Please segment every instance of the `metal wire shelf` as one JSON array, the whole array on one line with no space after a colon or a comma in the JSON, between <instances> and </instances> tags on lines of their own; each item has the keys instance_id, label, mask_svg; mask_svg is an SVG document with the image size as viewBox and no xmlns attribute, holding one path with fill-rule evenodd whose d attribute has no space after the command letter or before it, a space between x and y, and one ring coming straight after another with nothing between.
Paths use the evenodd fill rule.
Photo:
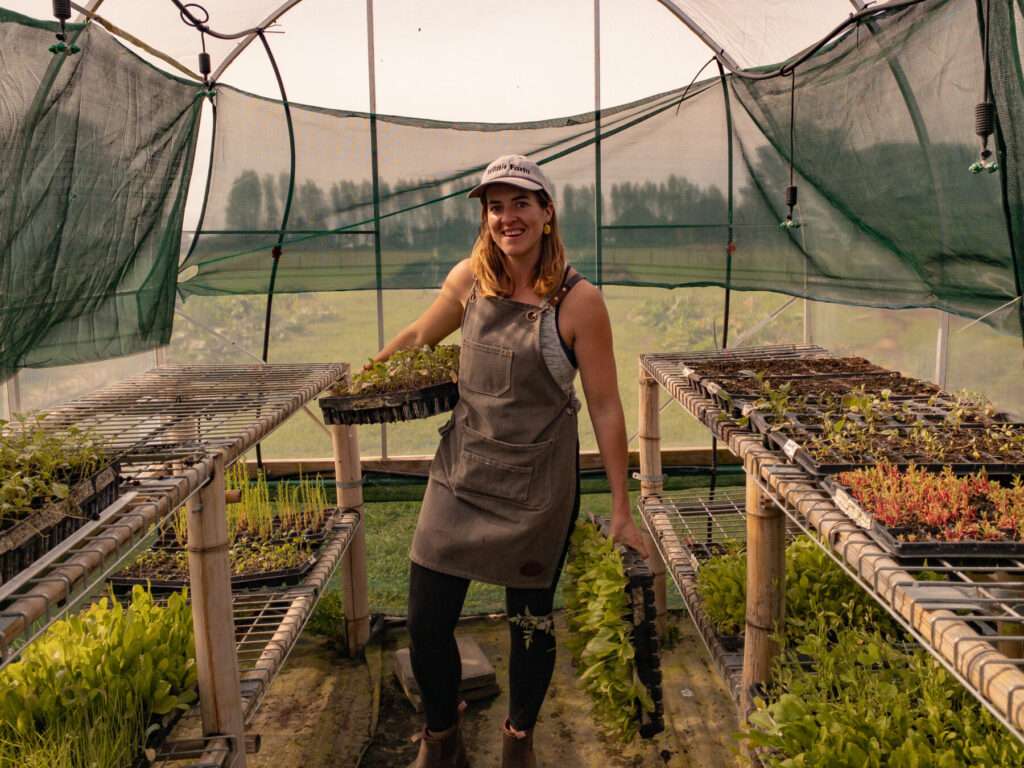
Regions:
<instances>
[{"instance_id":1,"label":"metal wire shelf","mask_svg":"<svg viewBox=\"0 0 1024 768\"><path fill-rule=\"evenodd\" d=\"M45 414L44 425L56 430L78 427L101 435L122 460L122 490L130 494L24 571L0 587L0 668L11 662L25 646L55 620L74 608L144 540L153 527L164 522L211 478L213 453L222 453L226 467L312 399L346 374L347 363L314 365L230 366L171 366L159 368L55 407ZM5 429L18 429L16 421Z\"/></svg>"},{"instance_id":2,"label":"metal wire shelf","mask_svg":"<svg viewBox=\"0 0 1024 768\"><path fill-rule=\"evenodd\" d=\"M758 436L744 429L688 380L681 370L681 360L694 358L689 352L677 355L641 354L641 365L661 386L745 462L749 475L767 498L787 515L789 523L813 538L860 586L875 598L912 637L924 647L1020 741L1024 739L1024 559L1009 557L996 560L989 553L974 560L958 557L955 562L937 557L915 566L897 562L856 526L802 468L787 461L782 452L767 449ZM678 529L664 509L656 512L648 504L644 518L685 600L696 573ZM800 354L803 350L768 347L749 354Z\"/></svg>"},{"instance_id":3,"label":"metal wire shelf","mask_svg":"<svg viewBox=\"0 0 1024 768\"><path fill-rule=\"evenodd\" d=\"M154 465L188 462L221 450L226 466L324 390L340 379L349 368L345 363L309 365L177 365L158 368L47 410L43 426L56 430L74 427L99 435L122 462L122 476L133 477L152 472ZM18 429L16 421L6 429Z\"/></svg>"}]
</instances>

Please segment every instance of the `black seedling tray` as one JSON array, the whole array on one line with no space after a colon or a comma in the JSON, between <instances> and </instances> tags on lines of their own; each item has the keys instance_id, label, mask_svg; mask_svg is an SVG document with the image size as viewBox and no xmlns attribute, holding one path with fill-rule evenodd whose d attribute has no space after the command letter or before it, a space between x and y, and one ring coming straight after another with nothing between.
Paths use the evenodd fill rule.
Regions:
<instances>
[{"instance_id":1,"label":"black seedling tray","mask_svg":"<svg viewBox=\"0 0 1024 768\"><path fill-rule=\"evenodd\" d=\"M939 471L949 466L956 474L972 474L984 469L991 476L1008 476L1024 473L1024 453L1014 462L1002 457L982 457L973 461L957 461L941 460L923 453L908 455L891 451L881 450L857 460L839 457L833 462L816 461L800 441L806 441L823 432L820 428L810 427L795 428L787 427L781 430L766 432L765 438L771 446L781 451L792 461L798 464L808 473L819 478L829 475L873 465L883 460L903 469L912 464L931 471ZM909 427L893 427L896 432L910 431ZM1023 429L1024 425L1014 425Z\"/></svg>"},{"instance_id":2,"label":"black seedling tray","mask_svg":"<svg viewBox=\"0 0 1024 768\"><path fill-rule=\"evenodd\" d=\"M277 515L274 516L274 531L276 535L260 540L265 543L272 544L280 544L298 538L316 547L322 546L332 533L332 526L334 518L337 513L337 508L329 508L322 519L320 527L314 531L304 531L292 536L286 537L280 535L280 524ZM151 545L152 549L178 550L181 548L174 536L172 531L164 528L156 541ZM247 534L239 537L244 541L255 538Z\"/></svg>"},{"instance_id":3,"label":"black seedling tray","mask_svg":"<svg viewBox=\"0 0 1024 768\"><path fill-rule=\"evenodd\" d=\"M899 538L907 529L894 527L890 528L877 521L835 477L827 476L818 483L827 491L838 508L857 525L864 530L881 549L901 563L919 562L926 559L940 559L974 565L994 565L1003 559L1024 557L1024 541L983 541L975 540L953 541L906 541Z\"/></svg>"},{"instance_id":4,"label":"black seedling tray","mask_svg":"<svg viewBox=\"0 0 1024 768\"><path fill-rule=\"evenodd\" d=\"M310 535L302 536L303 541L313 545L312 552L305 562L295 567L242 575L232 575L231 580L232 591L239 591L271 586L293 585L302 581L319 559L322 549L334 532L333 524L334 516L326 517L319 530ZM177 591L189 584L189 579L157 579L129 576L114 576L107 580L117 592L130 591L134 585L150 585L153 590L158 592ZM172 541L158 541L151 548L175 552L184 549ZM285 539L266 539L267 543L283 543Z\"/></svg>"},{"instance_id":5,"label":"black seedling tray","mask_svg":"<svg viewBox=\"0 0 1024 768\"><path fill-rule=\"evenodd\" d=\"M117 500L120 486L119 479L120 463L116 460L90 476L75 482L66 498L34 513L13 525L0 536L0 581L5 582L12 578L90 521L97 519L103 511Z\"/></svg>"},{"instance_id":6,"label":"black seedling tray","mask_svg":"<svg viewBox=\"0 0 1024 768\"><path fill-rule=\"evenodd\" d=\"M684 365L700 364L702 362L731 361L747 361L793 359L831 356L827 349L814 345L804 345L784 344L721 350L696 350L670 354L657 354L657 358L663 360L670 359Z\"/></svg>"},{"instance_id":7,"label":"black seedling tray","mask_svg":"<svg viewBox=\"0 0 1024 768\"><path fill-rule=\"evenodd\" d=\"M885 390L890 390L889 400L902 404L919 402L924 403L943 392L933 384L890 372L821 375L785 375L764 377L775 389L784 384L791 384L790 397L803 398L806 407L813 407L820 403L820 392L841 389L851 392L862 385L868 394L878 394ZM707 396L734 413L741 413L747 404L762 399L763 393L757 380L746 376L700 378L696 383Z\"/></svg>"},{"instance_id":8,"label":"black seedling tray","mask_svg":"<svg viewBox=\"0 0 1024 768\"><path fill-rule=\"evenodd\" d=\"M634 549L625 546L622 559L628 582L627 590L631 598L632 606L634 661L639 679L645 686L656 707L652 713L641 709L639 732L642 738L650 738L664 730L664 708L660 650L656 627L656 609L653 585L653 574L648 565Z\"/></svg>"},{"instance_id":9,"label":"black seedling tray","mask_svg":"<svg viewBox=\"0 0 1024 768\"><path fill-rule=\"evenodd\" d=\"M452 410L459 399L457 382L446 382L421 389L385 393L350 395L334 395L322 397L318 400L325 423L347 425L384 423L425 418Z\"/></svg>"},{"instance_id":10,"label":"black seedling tray","mask_svg":"<svg viewBox=\"0 0 1024 768\"><path fill-rule=\"evenodd\" d=\"M242 575L231 576L231 591L242 591L267 587L288 586L300 583L316 563L317 558L314 553L302 565L290 568ZM189 579L160 579L114 576L107 580L116 593L129 592L136 585L148 586L154 593L163 593L179 591L190 584Z\"/></svg>"},{"instance_id":11,"label":"black seedling tray","mask_svg":"<svg viewBox=\"0 0 1024 768\"><path fill-rule=\"evenodd\" d=\"M640 723L639 732L642 738L650 738L664 730L664 708L660 650L656 627L657 610L654 595L654 576L648 565L635 549L625 546L619 550L627 580L626 591L632 605L632 613L623 618L633 625L632 640L634 651L634 663L638 677L645 686L655 706L654 712L648 712L641 708L639 713ZM597 518L596 521L606 536L609 532L610 518Z\"/></svg>"}]
</instances>

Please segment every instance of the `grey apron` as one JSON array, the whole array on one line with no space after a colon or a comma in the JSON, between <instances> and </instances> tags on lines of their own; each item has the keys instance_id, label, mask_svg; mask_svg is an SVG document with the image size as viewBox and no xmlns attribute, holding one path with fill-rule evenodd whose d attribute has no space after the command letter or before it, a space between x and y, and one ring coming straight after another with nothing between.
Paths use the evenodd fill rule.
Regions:
<instances>
[{"instance_id":1,"label":"grey apron","mask_svg":"<svg viewBox=\"0 0 1024 768\"><path fill-rule=\"evenodd\" d=\"M540 343L540 316L555 307L571 286L566 282L554 296L539 307L502 298L479 295L475 282L463 315L459 387L460 398L449 421L440 430L442 437L432 465L410 554L411 560L425 567L452 575L512 587L546 588L552 585L560 561L574 507L577 482L577 417L571 393L559 388L543 359Z\"/></svg>"}]
</instances>

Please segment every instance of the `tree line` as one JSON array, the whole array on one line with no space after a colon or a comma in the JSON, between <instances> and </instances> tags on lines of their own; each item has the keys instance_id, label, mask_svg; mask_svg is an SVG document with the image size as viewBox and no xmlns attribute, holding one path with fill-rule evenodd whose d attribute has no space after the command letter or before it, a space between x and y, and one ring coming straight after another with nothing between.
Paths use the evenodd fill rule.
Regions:
<instances>
[{"instance_id":1,"label":"tree line","mask_svg":"<svg viewBox=\"0 0 1024 768\"><path fill-rule=\"evenodd\" d=\"M612 183L604 201L604 226L636 228L606 231L605 244L666 245L697 242L721 242L721 235L714 231L727 221L727 201L718 186L704 188L673 174L663 181ZM424 251L471 248L480 226L480 210L451 185L429 181L399 179L393 182L381 179L378 188L382 248ZM287 227L289 233L334 231L346 226L361 233L374 228L373 184L368 180L334 182L326 190L310 179L297 183L293 192ZM249 168L236 177L227 196L224 220L227 228L241 238L252 232L276 232L280 227L288 196L288 174L260 174ZM566 243L576 248L595 245L595 186L566 184L557 192L559 228ZM343 234L330 248L362 248L372 243L371 235ZM311 238L310 247L324 247Z\"/></svg>"}]
</instances>

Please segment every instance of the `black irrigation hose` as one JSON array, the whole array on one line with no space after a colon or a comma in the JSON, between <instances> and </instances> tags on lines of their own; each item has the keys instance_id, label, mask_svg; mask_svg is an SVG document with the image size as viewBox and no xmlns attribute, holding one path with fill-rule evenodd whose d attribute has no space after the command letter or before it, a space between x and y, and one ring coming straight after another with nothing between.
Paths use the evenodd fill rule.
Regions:
<instances>
[{"instance_id":1,"label":"black irrigation hose","mask_svg":"<svg viewBox=\"0 0 1024 768\"><path fill-rule=\"evenodd\" d=\"M272 250L273 260L269 285L262 355L264 361L268 361L269 347L269 338L273 295L276 279L276 275L293 199L296 167L296 154L294 130L290 107L282 77L274 56L264 34L261 30L258 35L266 51L279 86L288 129L290 158L290 167L288 193L276 244Z\"/></svg>"},{"instance_id":2,"label":"black irrigation hose","mask_svg":"<svg viewBox=\"0 0 1024 768\"><path fill-rule=\"evenodd\" d=\"M219 39L228 40L236 39L251 35L262 35L264 30L261 28L253 28L234 33L220 33L213 30L203 21L202 22L189 11L189 7L197 7L206 12L202 7L195 3L183 3L178 0L170 0L179 10L184 20L190 25L203 32Z\"/></svg>"},{"instance_id":3,"label":"black irrigation hose","mask_svg":"<svg viewBox=\"0 0 1024 768\"><path fill-rule=\"evenodd\" d=\"M290 154L290 167L288 193L276 244L272 250L273 260L267 298L263 347L261 358L266 363L269 353L269 342L273 297L277 271L293 198L296 166L296 154L294 128L289 104L284 83L271 49L262 30L257 33L266 51L279 86L288 130ZM256 443L257 468L263 469L261 443Z\"/></svg>"}]
</instances>

